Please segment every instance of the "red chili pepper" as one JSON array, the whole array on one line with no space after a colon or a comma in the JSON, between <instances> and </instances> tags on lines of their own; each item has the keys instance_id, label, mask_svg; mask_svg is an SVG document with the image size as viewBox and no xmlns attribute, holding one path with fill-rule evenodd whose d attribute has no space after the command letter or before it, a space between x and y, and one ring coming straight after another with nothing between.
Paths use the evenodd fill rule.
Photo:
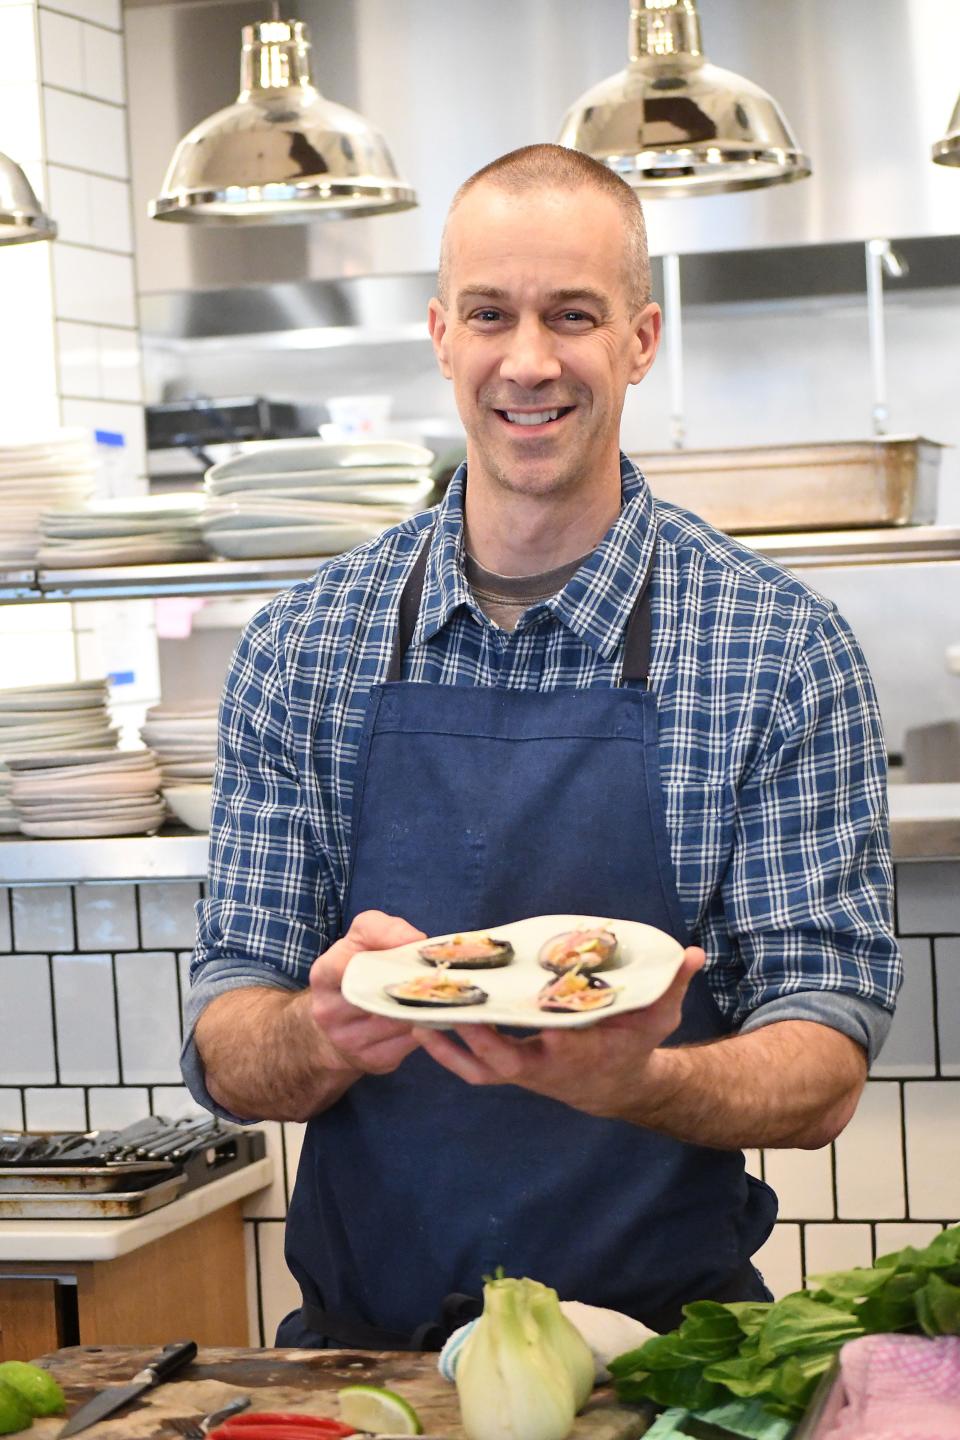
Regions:
<instances>
[{"instance_id":1,"label":"red chili pepper","mask_svg":"<svg viewBox=\"0 0 960 1440\"><path fill-rule=\"evenodd\" d=\"M247 1426L242 1429L225 1426L219 1427L210 1433L208 1440L326 1440L343 1435L343 1430L314 1426L293 1426L286 1423ZM350 1430L346 1434L352 1435L357 1432Z\"/></svg>"},{"instance_id":2,"label":"red chili pepper","mask_svg":"<svg viewBox=\"0 0 960 1440\"><path fill-rule=\"evenodd\" d=\"M345 1436L357 1433L355 1428L332 1417L320 1416L305 1413L279 1412L245 1412L228 1418L221 1428L242 1428L252 1425L290 1424L303 1427L324 1427L330 1429L337 1435Z\"/></svg>"}]
</instances>

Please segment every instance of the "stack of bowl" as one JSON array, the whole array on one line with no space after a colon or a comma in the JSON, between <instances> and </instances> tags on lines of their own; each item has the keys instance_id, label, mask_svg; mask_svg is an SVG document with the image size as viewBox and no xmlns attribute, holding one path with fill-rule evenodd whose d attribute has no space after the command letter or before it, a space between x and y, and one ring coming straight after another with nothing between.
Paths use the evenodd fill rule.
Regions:
<instances>
[{"instance_id":1,"label":"stack of bowl","mask_svg":"<svg viewBox=\"0 0 960 1440\"><path fill-rule=\"evenodd\" d=\"M171 813L193 830L205 831L209 829L212 782L216 759L217 735L217 700L157 704L149 709L139 735L156 755L161 771L163 796Z\"/></svg>"},{"instance_id":2,"label":"stack of bowl","mask_svg":"<svg viewBox=\"0 0 960 1440\"><path fill-rule=\"evenodd\" d=\"M120 752L110 756L96 750L39 754L8 761L12 779L11 796L22 833L39 838L101 837L152 834L161 826L167 810L159 793L160 770L151 751Z\"/></svg>"},{"instance_id":3,"label":"stack of bowl","mask_svg":"<svg viewBox=\"0 0 960 1440\"><path fill-rule=\"evenodd\" d=\"M108 692L106 679L20 687L0 691L0 833L12 833L20 829L17 813L11 798L11 778L7 763L35 755L79 751L92 751L100 755L117 747L119 730L112 725L107 707Z\"/></svg>"}]
</instances>

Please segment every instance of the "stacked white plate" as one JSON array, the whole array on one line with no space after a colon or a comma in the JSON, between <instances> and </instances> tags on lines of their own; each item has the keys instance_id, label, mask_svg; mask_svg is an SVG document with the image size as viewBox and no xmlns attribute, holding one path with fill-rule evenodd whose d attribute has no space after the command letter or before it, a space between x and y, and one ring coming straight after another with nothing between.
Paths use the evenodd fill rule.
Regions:
<instances>
[{"instance_id":1,"label":"stacked white plate","mask_svg":"<svg viewBox=\"0 0 960 1440\"><path fill-rule=\"evenodd\" d=\"M140 729L140 736L154 753L161 768L164 788L179 784L208 783L212 780L216 758L218 701L211 700L153 705L147 710L144 724Z\"/></svg>"},{"instance_id":2,"label":"stacked white plate","mask_svg":"<svg viewBox=\"0 0 960 1440\"><path fill-rule=\"evenodd\" d=\"M44 438L0 441L0 569L33 564L40 541L40 513L64 506L77 506L94 492L96 462L89 433L86 429L72 428L58 431Z\"/></svg>"},{"instance_id":3,"label":"stacked white plate","mask_svg":"<svg viewBox=\"0 0 960 1440\"><path fill-rule=\"evenodd\" d=\"M101 753L116 748L119 732L111 723L107 707L108 689L106 680L87 681L22 687L0 691L0 833L11 833L20 829L10 794L11 783L6 763L39 753L81 750Z\"/></svg>"},{"instance_id":4,"label":"stacked white plate","mask_svg":"<svg viewBox=\"0 0 960 1440\"><path fill-rule=\"evenodd\" d=\"M81 506L45 512L40 518L41 542L37 555L38 564L51 569L178 562L205 558L207 553L201 531L203 496L197 493L180 496L165 495L89 500Z\"/></svg>"},{"instance_id":5,"label":"stacked white plate","mask_svg":"<svg viewBox=\"0 0 960 1440\"><path fill-rule=\"evenodd\" d=\"M20 757L9 762L12 780L11 795L22 833L37 838L103 837L154 833L163 822L167 810L159 792L160 770L151 751L132 751L106 755L96 750L79 750Z\"/></svg>"},{"instance_id":6,"label":"stacked white plate","mask_svg":"<svg viewBox=\"0 0 960 1440\"><path fill-rule=\"evenodd\" d=\"M206 474L204 486L207 497L202 529L209 548L222 557L234 559L333 555L370 539L427 504L434 488L429 469L434 454L426 448L401 441L356 441L287 440L249 443L238 456L214 465Z\"/></svg>"}]
</instances>

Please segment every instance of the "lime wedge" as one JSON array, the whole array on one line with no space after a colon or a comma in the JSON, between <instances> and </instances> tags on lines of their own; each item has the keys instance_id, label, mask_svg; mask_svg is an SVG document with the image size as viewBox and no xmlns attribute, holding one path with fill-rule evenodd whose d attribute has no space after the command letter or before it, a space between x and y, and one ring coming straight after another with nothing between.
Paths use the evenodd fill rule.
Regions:
<instances>
[{"instance_id":1,"label":"lime wedge","mask_svg":"<svg viewBox=\"0 0 960 1440\"><path fill-rule=\"evenodd\" d=\"M423 1433L423 1428L416 1412L410 1404L399 1395L388 1389L367 1385L356 1385L342 1388L338 1393L342 1421L359 1429L378 1434L405 1435L418 1435Z\"/></svg>"}]
</instances>

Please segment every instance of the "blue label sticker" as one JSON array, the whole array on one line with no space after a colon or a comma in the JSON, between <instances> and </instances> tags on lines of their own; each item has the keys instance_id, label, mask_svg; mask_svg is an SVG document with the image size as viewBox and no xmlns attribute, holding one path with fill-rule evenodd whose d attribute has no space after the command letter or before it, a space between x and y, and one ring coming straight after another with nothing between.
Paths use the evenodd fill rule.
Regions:
<instances>
[{"instance_id":1,"label":"blue label sticker","mask_svg":"<svg viewBox=\"0 0 960 1440\"><path fill-rule=\"evenodd\" d=\"M97 444L109 447L118 447L123 448L126 442L123 433L97 429L94 432L94 437Z\"/></svg>"},{"instance_id":2,"label":"blue label sticker","mask_svg":"<svg viewBox=\"0 0 960 1440\"><path fill-rule=\"evenodd\" d=\"M136 678L135 672L131 670L122 672L112 672L108 673L107 678L111 685L119 686L133 684Z\"/></svg>"}]
</instances>

